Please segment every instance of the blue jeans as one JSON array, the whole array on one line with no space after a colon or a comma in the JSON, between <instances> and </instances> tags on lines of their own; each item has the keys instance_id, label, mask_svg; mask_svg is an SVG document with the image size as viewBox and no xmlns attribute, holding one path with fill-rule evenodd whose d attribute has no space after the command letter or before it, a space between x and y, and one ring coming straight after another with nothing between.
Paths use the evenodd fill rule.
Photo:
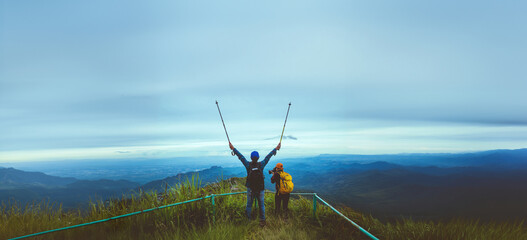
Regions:
<instances>
[{"instance_id":1,"label":"blue jeans","mask_svg":"<svg viewBox=\"0 0 527 240\"><path fill-rule=\"evenodd\" d=\"M254 192L249 188L247 188L247 197L246 214L249 219L251 219L251 213L252 207L254 200L257 200L259 208L259 216L260 220L265 220L265 215L264 196L265 190L261 190L260 192Z\"/></svg>"}]
</instances>

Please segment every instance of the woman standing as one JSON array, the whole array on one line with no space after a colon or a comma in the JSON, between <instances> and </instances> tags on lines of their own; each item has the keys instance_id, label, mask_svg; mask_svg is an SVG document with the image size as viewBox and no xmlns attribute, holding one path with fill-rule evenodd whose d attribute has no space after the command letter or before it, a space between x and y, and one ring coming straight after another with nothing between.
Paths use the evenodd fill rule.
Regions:
<instances>
[{"instance_id":1,"label":"woman standing","mask_svg":"<svg viewBox=\"0 0 527 240\"><path fill-rule=\"evenodd\" d=\"M271 183L275 183L276 192L275 195L275 213L278 215L285 215L286 218L289 214L288 205L290 194L293 186L292 185L291 176L284 172L284 168L282 163L277 163L275 168L270 172L274 174L271 179ZM284 186L288 184L291 186Z\"/></svg>"}]
</instances>

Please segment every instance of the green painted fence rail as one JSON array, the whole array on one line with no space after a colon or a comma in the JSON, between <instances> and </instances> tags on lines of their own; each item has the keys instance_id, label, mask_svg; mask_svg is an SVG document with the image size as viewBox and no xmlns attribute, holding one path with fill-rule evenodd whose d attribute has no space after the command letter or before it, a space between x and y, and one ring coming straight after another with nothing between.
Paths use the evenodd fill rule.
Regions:
<instances>
[{"instance_id":1,"label":"green painted fence rail","mask_svg":"<svg viewBox=\"0 0 527 240\"><path fill-rule=\"evenodd\" d=\"M206 199L211 198L212 207L213 215L213 222L215 222L215 215L216 211L215 204L215 197L232 195L241 194L245 194L248 192L238 192L219 194L214 194L203 197L180 202L157 207L139 211L95 221L70 226L31 234L9 239L14 240L27 238L46 234L61 231L95 224L117 219L150 212L156 210L175 206L189 203ZM317 204L317 200L320 201L349 222L370 238L375 240L379 240L377 238L341 213L321 198L315 193L291 193L291 195L304 195L313 196L313 217L316 217ZM264 193L273 193L275 192L267 191Z\"/></svg>"},{"instance_id":2,"label":"green painted fence rail","mask_svg":"<svg viewBox=\"0 0 527 240\"><path fill-rule=\"evenodd\" d=\"M360 226L356 223L341 213L332 206L326 202L315 193L313 194L314 198L314 209L316 206L316 202L315 198L319 200L342 217L345 219L357 228L362 232L372 239L378 240L378 238L377 238L367 231Z\"/></svg>"}]
</instances>

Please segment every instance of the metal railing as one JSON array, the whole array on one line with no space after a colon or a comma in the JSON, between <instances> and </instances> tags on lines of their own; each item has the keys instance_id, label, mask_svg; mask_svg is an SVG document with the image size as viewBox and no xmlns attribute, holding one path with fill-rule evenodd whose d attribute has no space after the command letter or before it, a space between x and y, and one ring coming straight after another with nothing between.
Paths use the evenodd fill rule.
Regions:
<instances>
[{"instance_id":1,"label":"metal railing","mask_svg":"<svg viewBox=\"0 0 527 240\"><path fill-rule=\"evenodd\" d=\"M65 227L56 229L49 230L31 234L13 238L9 240L14 240L27 238L50 233L55 232L91 225L117 219L150 212L156 210L175 206L189 203L206 199L211 198L212 208L213 213L212 215L214 224L215 220L215 216L216 210L215 201L215 197L233 195L241 194L245 194L248 192L238 192L219 194L214 194L203 197L180 202L157 207L139 211L95 221ZM315 193L291 193L291 195L304 195L313 196L313 217L316 218L317 200L321 201L325 205L349 222L370 238L375 240L379 240L376 237L351 220L321 198ZM266 191L266 193L275 193L270 191Z\"/></svg>"}]
</instances>

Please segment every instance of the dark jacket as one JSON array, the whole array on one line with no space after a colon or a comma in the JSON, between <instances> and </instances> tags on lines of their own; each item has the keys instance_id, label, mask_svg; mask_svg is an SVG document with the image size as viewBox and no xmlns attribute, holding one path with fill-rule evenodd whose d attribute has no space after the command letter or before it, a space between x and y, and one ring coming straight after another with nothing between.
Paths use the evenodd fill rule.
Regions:
<instances>
[{"instance_id":1,"label":"dark jacket","mask_svg":"<svg viewBox=\"0 0 527 240\"><path fill-rule=\"evenodd\" d=\"M272 156L276 155L276 148L275 148L265 157L263 161L258 162L258 167L263 173L263 170L269 161ZM244 156L235 148L233 150L235 154L246 168L247 174L249 174L250 168L250 162L248 162ZM246 187L248 187L248 182L246 182Z\"/></svg>"},{"instance_id":2,"label":"dark jacket","mask_svg":"<svg viewBox=\"0 0 527 240\"><path fill-rule=\"evenodd\" d=\"M280 183L280 176L278 172L279 171L275 172L271 178L271 183L275 183L276 192L277 194L279 193Z\"/></svg>"}]
</instances>

